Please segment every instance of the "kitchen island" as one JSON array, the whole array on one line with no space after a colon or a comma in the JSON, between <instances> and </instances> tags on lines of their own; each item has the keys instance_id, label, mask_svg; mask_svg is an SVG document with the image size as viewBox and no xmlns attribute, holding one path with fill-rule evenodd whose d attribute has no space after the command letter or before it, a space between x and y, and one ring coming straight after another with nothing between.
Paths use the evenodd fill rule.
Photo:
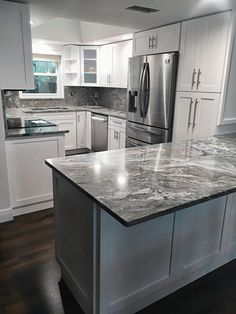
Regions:
<instances>
[{"instance_id":1,"label":"kitchen island","mask_svg":"<svg viewBox=\"0 0 236 314\"><path fill-rule=\"evenodd\" d=\"M134 313L150 304L235 258L236 250L236 134L229 134L196 141L163 144L48 160L47 163L53 170L56 236L56 254L63 278L86 313Z\"/></svg>"}]
</instances>

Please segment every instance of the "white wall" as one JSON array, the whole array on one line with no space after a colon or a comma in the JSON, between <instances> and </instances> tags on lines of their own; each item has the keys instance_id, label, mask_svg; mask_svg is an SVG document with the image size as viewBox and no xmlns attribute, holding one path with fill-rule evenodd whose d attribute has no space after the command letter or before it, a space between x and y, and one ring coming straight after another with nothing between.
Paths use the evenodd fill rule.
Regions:
<instances>
[{"instance_id":1,"label":"white wall","mask_svg":"<svg viewBox=\"0 0 236 314\"><path fill-rule=\"evenodd\" d=\"M6 211L10 209L10 205L9 186L8 182L7 165L6 157L5 144L5 135L4 126L3 111L1 97L0 98L0 222L4 219L2 215Z\"/></svg>"}]
</instances>

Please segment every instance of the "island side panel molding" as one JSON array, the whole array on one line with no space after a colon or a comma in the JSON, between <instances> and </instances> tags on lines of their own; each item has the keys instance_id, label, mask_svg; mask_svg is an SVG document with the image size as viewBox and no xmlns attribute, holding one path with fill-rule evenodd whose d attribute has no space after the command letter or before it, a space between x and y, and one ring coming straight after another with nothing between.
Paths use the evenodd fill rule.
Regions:
<instances>
[{"instance_id":1,"label":"island side panel molding","mask_svg":"<svg viewBox=\"0 0 236 314\"><path fill-rule=\"evenodd\" d=\"M233 194L228 195L227 200L226 212L225 219L225 224L222 241L222 255L229 255L233 257L231 258L236 258L236 193L231 193Z\"/></svg>"},{"instance_id":2,"label":"island side panel molding","mask_svg":"<svg viewBox=\"0 0 236 314\"><path fill-rule=\"evenodd\" d=\"M99 313L105 314L116 313L133 313L147 306L157 299L153 293L165 286L168 282L170 274L170 268L172 245L172 239L174 219L174 214L170 214L138 225L127 228L117 221L102 209L101 212L100 264L100 309Z\"/></svg>"},{"instance_id":3,"label":"island side panel molding","mask_svg":"<svg viewBox=\"0 0 236 314\"><path fill-rule=\"evenodd\" d=\"M214 265L219 258L221 247L223 231L227 197L225 196L184 209L175 213L175 221L173 249L171 272L174 275L181 276L192 273L207 265Z\"/></svg>"},{"instance_id":4,"label":"island side panel molding","mask_svg":"<svg viewBox=\"0 0 236 314\"><path fill-rule=\"evenodd\" d=\"M96 314L96 296L94 296L96 281L95 277L97 273L96 266L96 252L97 226L96 222L97 216L97 212L93 202L65 179L54 172L53 180L54 190L54 206L55 216L56 238L56 258L60 266L62 277L68 286L85 313Z\"/></svg>"}]
</instances>

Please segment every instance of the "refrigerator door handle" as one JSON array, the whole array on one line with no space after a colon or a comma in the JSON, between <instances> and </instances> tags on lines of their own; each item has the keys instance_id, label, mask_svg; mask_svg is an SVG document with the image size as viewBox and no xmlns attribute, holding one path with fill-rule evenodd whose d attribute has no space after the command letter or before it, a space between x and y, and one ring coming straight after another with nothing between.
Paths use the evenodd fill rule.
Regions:
<instances>
[{"instance_id":1,"label":"refrigerator door handle","mask_svg":"<svg viewBox=\"0 0 236 314\"><path fill-rule=\"evenodd\" d=\"M150 89L150 70L149 63L146 63L145 75L144 84L145 101L144 104L144 117L146 117L149 105Z\"/></svg>"},{"instance_id":2,"label":"refrigerator door handle","mask_svg":"<svg viewBox=\"0 0 236 314\"><path fill-rule=\"evenodd\" d=\"M138 92L139 96L140 109L141 117L145 116L144 115L144 111L143 94L143 88L145 75L146 63L143 63L142 71L141 74L140 79L139 94Z\"/></svg>"}]
</instances>

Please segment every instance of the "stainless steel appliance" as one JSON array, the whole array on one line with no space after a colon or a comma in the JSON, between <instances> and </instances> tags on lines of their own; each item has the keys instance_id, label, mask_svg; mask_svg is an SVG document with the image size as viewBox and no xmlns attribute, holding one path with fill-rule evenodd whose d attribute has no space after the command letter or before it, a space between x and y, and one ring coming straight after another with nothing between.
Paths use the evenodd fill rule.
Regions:
<instances>
[{"instance_id":1,"label":"stainless steel appliance","mask_svg":"<svg viewBox=\"0 0 236 314\"><path fill-rule=\"evenodd\" d=\"M178 53L174 52L175 53L168 53L129 58L128 94L127 127L127 147L159 143L171 141L172 137L172 132L176 82L178 59Z\"/></svg>"},{"instance_id":2,"label":"stainless steel appliance","mask_svg":"<svg viewBox=\"0 0 236 314\"><path fill-rule=\"evenodd\" d=\"M93 113L91 117L91 150L95 152L102 151L104 151L108 149L108 117L104 115L99 114L95 114Z\"/></svg>"}]
</instances>

